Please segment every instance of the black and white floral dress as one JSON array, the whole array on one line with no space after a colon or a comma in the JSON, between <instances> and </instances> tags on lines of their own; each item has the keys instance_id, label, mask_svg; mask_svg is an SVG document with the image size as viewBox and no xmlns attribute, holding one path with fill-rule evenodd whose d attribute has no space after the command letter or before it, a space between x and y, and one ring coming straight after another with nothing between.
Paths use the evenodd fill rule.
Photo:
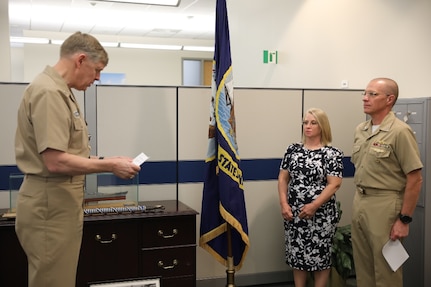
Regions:
<instances>
[{"instance_id":1,"label":"black and white floral dress","mask_svg":"<svg viewBox=\"0 0 431 287\"><path fill-rule=\"evenodd\" d=\"M288 198L288 202L292 210L293 216L293 220L284 222L286 246L286 263L293 268L306 271L317 271L327 269L331 267L331 246L337 223L338 214L335 195L332 196L329 201L322 205L316 212L313 218L309 219L301 219L297 216L304 205L313 201L323 190L327 184L327 176L331 176L342 177L343 165L343 151L331 146L326 146L316 150L309 150L304 147L302 143L294 143L288 147L280 166L280 169L287 170L290 176Z\"/></svg>"}]
</instances>

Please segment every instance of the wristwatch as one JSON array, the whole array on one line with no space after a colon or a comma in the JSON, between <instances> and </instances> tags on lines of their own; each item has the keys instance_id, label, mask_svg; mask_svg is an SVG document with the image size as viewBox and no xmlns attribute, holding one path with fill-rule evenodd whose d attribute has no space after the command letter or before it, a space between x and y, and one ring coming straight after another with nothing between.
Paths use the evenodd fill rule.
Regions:
<instances>
[{"instance_id":1,"label":"wristwatch","mask_svg":"<svg viewBox=\"0 0 431 287\"><path fill-rule=\"evenodd\" d=\"M412 222L412 217L408 216L409 215L404 215L400 213L399 216L400 221L405 224L408 224Z\"/></svg>"}]
</instances>

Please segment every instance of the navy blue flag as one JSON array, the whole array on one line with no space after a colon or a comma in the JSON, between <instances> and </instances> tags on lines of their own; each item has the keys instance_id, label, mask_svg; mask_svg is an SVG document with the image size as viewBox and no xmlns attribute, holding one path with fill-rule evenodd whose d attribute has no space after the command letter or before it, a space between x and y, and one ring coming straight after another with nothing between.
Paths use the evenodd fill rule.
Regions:
<instances>
[{"instance_id":1,"label":"navy blue flag","mask_svg":"<svg viewBox=\"0 0 431 287\"><path fill-rule=\"evenodd\" d=\"M230 43L227 12L225 0L217 0L216 13L215 49L213 63L212 96L210 106L209 141L206 163L205 179L204 183L201 215L200 238L199 245L210 253L217 261L226 266L228 262L228 244L231 243L233 262L235 269L240 270L249 247L248 229L243 187L243 179L236 139L236 135L232 73Z\"/></svg>"}]
</instances>

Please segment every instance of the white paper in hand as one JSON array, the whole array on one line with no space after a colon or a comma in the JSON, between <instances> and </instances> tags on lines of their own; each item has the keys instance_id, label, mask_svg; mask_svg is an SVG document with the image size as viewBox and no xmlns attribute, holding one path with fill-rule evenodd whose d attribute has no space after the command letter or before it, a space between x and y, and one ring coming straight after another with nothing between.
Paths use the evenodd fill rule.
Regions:
<instances>
[{"instance_id":1,"label":"white paper in hand","mask_svg":"<svg viewBox=\"0 0 431 287\"><path fill-rule=\"evenodd\" d=\"M409 256L402 244L399 240L394 240L396 241L389 240L384 246L382 250L383 255L391 268L394 272L409 258Z\"/></svg>"},{"instance_id":2,"label":"white paper in hand","mask_svg":"<svg viewBox=\"0 0 431 287\"><path fill-rule=\"evenodd\" d=\"M142 164L148 159L150 158L142 152L143 153L141 153L133 159L133 163L136 165L140 166Z\"/></svg>"}]
</instances>

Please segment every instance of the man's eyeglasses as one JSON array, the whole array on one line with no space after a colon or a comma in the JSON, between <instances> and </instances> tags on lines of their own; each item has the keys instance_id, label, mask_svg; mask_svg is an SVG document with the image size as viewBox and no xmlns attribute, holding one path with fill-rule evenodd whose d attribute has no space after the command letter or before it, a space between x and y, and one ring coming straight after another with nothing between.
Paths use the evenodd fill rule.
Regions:
<instances>
[{"instance_id":1,"label":"man's eyeglasses","mask_svg":"<svg viewBox=\"0 0 431 287\"><path fill-rule=\"evenodd\" d=\"M376 97L381 94L381 93L366 91L365 91L361 93L363 95L361 96L366 96L370 98L372 98ZM388 94L387 96L389 96Z\"/></svg>"},{"instance_id":2,"label":"man's eyeglasses","mask_svg":"<svg viewBox=\"0 0 431 287\"><path fill-rule=\"evenodd\" d=\"M361 93L363 97L364 96L371 97L375 97L379 95L379 93L373 92L369 92L365 91Z\"/></svg>"}]
</instances>

